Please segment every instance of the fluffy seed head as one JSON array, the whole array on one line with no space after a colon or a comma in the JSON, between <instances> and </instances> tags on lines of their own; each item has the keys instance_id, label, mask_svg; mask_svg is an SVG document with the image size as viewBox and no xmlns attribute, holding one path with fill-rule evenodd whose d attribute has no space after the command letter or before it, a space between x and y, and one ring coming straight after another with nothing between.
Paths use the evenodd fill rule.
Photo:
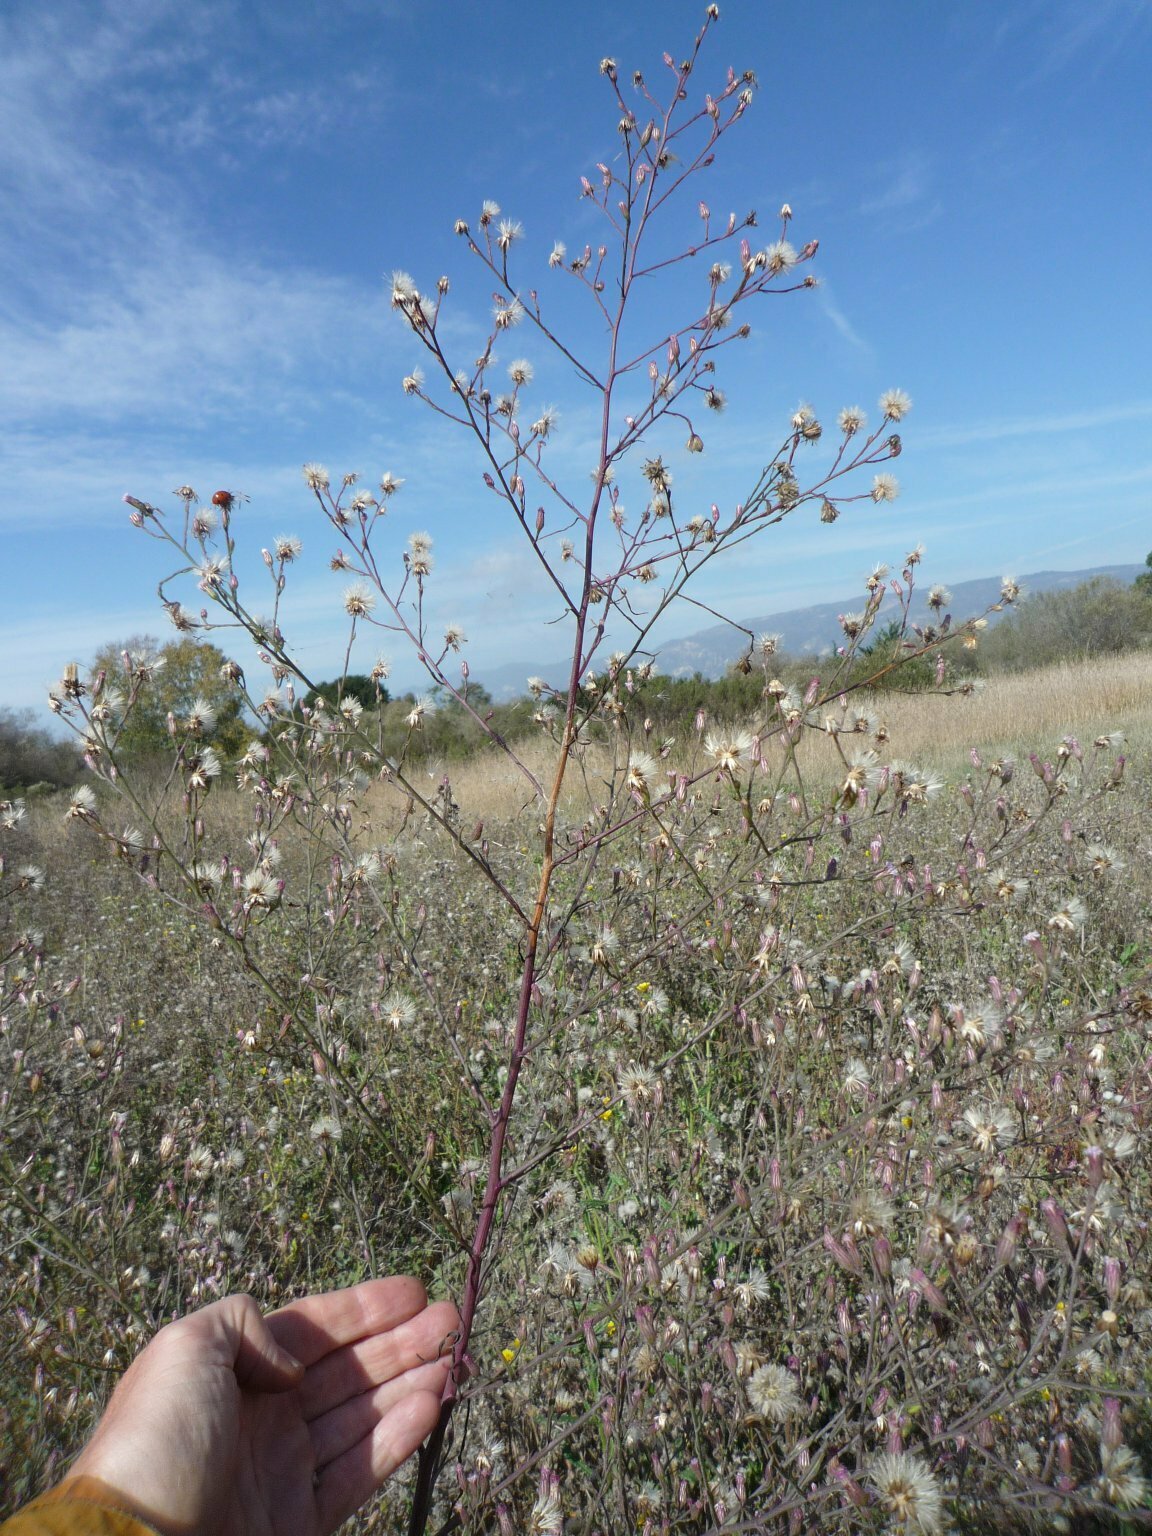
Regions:
<instances>
[{"instance_id":1,"label":"fluffy seed head","mask_svg":"<svg viewBox=\"0 0 1152 1536\"><path fill-rule=\"evenodd\" d=\"M363 618L370 614L375 606L376 600L375 596L368 587L361 583L357 583L347 588L344 593L343 602L346 613L353 618Z\"/></svg>"},{"instance_id":2,"label":"fluffy seed head","mask_svg":"<svg viewBox=\"0 0 1152 1536\"><path fill-rule=\"evenodd\" d=\"M797 262L797 253L789 242L781 240L770 244L764 252L764 264L770 272L776 275L789 271Z\"/></svg>"},{"instance_id":3,"label":"fluffy seed head","mask_svg":"<svg viewBox=\"0 0 1152 1536\"><path fill-rule=\"evenodd\" d=\"M775 1364L765 1364L754 1370L744 1386L749 1403L757 1416L772 1423L782 1423L802 1409L802 1403L794 1377L786 1368Z\"/></svg>"},{"instance_id":4,"label":"fluffy seed head","mask_svg":"<svg viewBox=\"0 0 1152 1536\"><path fill-rule=\"evenodd\" d=\"M399 990L393 990L386 995L380 1006L380 1016L383 1022L395 1032L412 1027L416 1020L417 1012L415 1003L410 996Z\"/></svg>"},{"instance_id":5,"label":"fluffy seed head","mask_svg":"<svg viewBox=\"0 0 1152 1536\"><path fill-rule=\"evenodd\" d=\"M522 224L518 220L505 219L500 222L497 243L500 249L506 253L514 242L522 238L524 233Z\"/></svg>"},{"instance_id":6,"label":"fluffy seed head","mask_svg":"<svg viewBox=\"0 0 1152 1536\"><path fill-rule=\"evenodd\" d=\"M418 302L419 296L415 283L407 272L400 270L395 270L391 275L391 302L394 307L403 308Z\"/></svg>"},{"instance_id":7,"label":"fluffy seed head","mask_svg":"<svg viewBox=\"0 0 1152 1536\"><path fill-rule=\"evenodd\" d=\"M873 500L878 503L895 501L899 493L899 483L895 476L882 471L874 476L871 494Z\"/></svg>"},{"instance_id":8,"label":"fluffy seed head","mask_svg":"<svg viewBox=\"0 0 1152 1536\"><path fill-rule=\"evenodd\" d=\"M894 422L899 422L905 417L911 408L912 402L907 393L898 389L886 391L880 398L879 407L885 418Z\"/></svg>"},{"instance_id":9,"label":"fluffy seed head","mask_svg":"<svg viewBox=\"0 0 1152 1536\"><path fill-rule=\"evenodd\" d=\"M733 773L738 772L745 760L749 758L756 744L756 738L747 731L716 730L708 732L704 741L705 750L713 756L718 767Z\"/></svg>"},{"instance_id":10,"label":"fluffy seed head","mask_svg":"<svg viewBox=\"0 0 1152 1536\"><path fill-rule=\"evenodd\" d=\"M963 1126L975 1150L983 1155L989 1155L998 1149L1009 1145L1016 1139L1017 1129L1013 1115L1005 1106L980 1103L968 1107L963 1114Z\"/></svg>"},{"instance_id":11,"label":"fluffy seed head","mask_svg":"<svg viewBox=\"0 0 1152 1536\"><path fill-rule=\"evenodd\" d=\"M919 1457L908 1453L889 1453L877 1457L870 1466L868 1476L884 1507L906 1531L932 1536L943 1529L943 1506L940 1490L932 1473Z\"/></svg>"}]
</instances>

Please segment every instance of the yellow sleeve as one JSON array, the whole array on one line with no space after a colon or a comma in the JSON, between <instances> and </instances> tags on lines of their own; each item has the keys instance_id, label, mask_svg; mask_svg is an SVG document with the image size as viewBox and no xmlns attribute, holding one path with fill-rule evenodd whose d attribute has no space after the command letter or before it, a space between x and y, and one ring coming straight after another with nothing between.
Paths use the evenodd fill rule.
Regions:
<instances>
[{"instance_id":1,"label":"yellow sleeve","mask_svg":"<svg viewBox=\"0 0 1152 1536\"><path fill-rule=\"evenodd\" d=\"M0 1536L156 1536L155 1529L118 1506L118 1497L95 1478L82 1477L66 1478L59 1486L30 1503L0 1526Z\"/></svg>"}]
</instances>

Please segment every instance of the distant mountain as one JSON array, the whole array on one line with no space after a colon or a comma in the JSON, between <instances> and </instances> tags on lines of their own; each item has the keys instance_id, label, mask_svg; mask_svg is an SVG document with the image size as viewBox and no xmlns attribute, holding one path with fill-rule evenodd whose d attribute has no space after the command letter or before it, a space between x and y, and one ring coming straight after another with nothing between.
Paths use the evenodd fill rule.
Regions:
<instances>
[{"instance_id":1,"label":"distant mountain","mask_svg":"<svg viewBox=\"0 0 1152 1536\"><path fill-rule=\"evenodd\" d=\"M754 634L780 633L782 649L792 655L817 655L832 650L842 639L837 615L863 608L863 596L858 592L842 600L742 619L740 623ZM736 625L718 624L664 644L658 654L658 671L670 677L692 676L697 671L707 677L719 677L742 653L746 640ZM482 679L496 700L504 700L522 695L530 671L557 685L566 679L569 662L559 659L534 661L530 668L519 662L488 670ZM1139 564L1122 564L1075 571L1040 571L1018 577L1026 595L1074 587L1092 578L1103 577L1130 584L1145 567ZM956 619L981 613L999 600L1001 577L997 575L957 583L949 588L952 596L948 609ZM921 600L913 603L913 619L919 623L927 614L925 587ZM1003 615L990 614L990 624ZM895 612L895 600L889 597L888 603Z\"/></svg>"}]
</instances>

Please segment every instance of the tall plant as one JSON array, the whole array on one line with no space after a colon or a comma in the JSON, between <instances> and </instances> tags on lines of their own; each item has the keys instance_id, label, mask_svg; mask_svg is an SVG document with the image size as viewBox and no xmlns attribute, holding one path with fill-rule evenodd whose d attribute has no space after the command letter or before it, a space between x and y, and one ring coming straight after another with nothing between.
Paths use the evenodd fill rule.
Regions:
<instances>
[{"instance_id":1,"label":"tall plant","mask_svg":"<svg viewBox=\"0 0 1152 1536\"><path fill-rule=\"evenodd\" d=\"M380 713L350 691L326 699L291 648L288 596L297 540L268 546L269 604L238 580L236 497L180 488L176 515L131 497L133 523L179 556L160 596L179 631L242 630L274 677L264 697L244 694L264 728L237 765L244 837L219 786L224 771L197 706L172 721L172 769L158 789L135 780L117 746L150 682L150 658L126 656L122 676L66 674L54 703L82 734L90 768L131 811L129 828L87 787L71 808L167 902L193 916L265 986L284 1041L310 1063L331 1110L312 1130L330 1144L358 1117L394 1160L461 1300L454 1384L410 1494L409 1531L492 1528L558 1531L574 1499L593 1530L841 1529L848 1515L938 1530L963 1440L1026 1498L1056 1498L1053 1464L1013 1470L990 1425L1009 1413L1033 1424L1037 1384L1067 1370L1060 1316L1096 1301L1084 1288L1101 1179L1075 1223L1052 1195L1045 1228L1022 1215L1007 1161L1025 1143L1033 1161L1054 1137L1035 1116L1042 1101L1065 1119L1064 1088L1023 1051L1087 910L1071 890L1032 941L1034 969L958 1002L927 984L915 937L930 921L956 950L975 913L1004 926L1028 891L1015 866L1073 789L1090 806L1121 782L1108 741L1038 764L1029 793L1006 762L975 759L966 804L931 867L913 832L942 787L933 775L889 758L885 728L858 699L871 676L858 657L889 596L884 669L929 656L947 692L947 646L976 641L982 619L953 624L942 587L913 622L919 553L870 577L860 612L842 616L843 645L801 695L774 677L775 638L750 636L737 664L764 677L758 712L740 729L697 720L684 739L657 740L634 699L652 672L651 630L705 567L809 506L828 524L848 501L891 501L907 395L885 392L873 427L852 407L828 431L811 409L798 410L738 505L698 514L679 505L672 445L701 453L728 349L747 337L760 299L809 289L817 241L794 246L787 204L767 239L752 214L715 217L695 189L755 101L755 76L730 70L711 93L697 87L697 63L719 11L712 5L686 59L665 55L662 87L603 59L617 148L580 186L602 221L602 243L550 253L550 279L575 286L596 323L569 336L521 262L521 225L490 202L455 232L494 290L480 354L462 366L446 323L451 285L392 274L392 305L425 357L402 388L476 446L485 485L549 585L567 629L565 676L532 679L540 746L500 738L470 684L461 631L438 616L433 537L415 532L398 555L386 514L402 482L304 469L318 506L338 537L349 645L379 631L407 641L433 686L466 710L521 786L522 814L513 830L477 824L447 773L433 787L407 747L385 753ZM532 349L550 349L598 402L591 482L554 471L557 417L533 401ZM1015 1356L995 1346L1005 1265L1032 1239L1061 1277ZM981 1344L995 1383L977 1406L956 1389L942 1319L958 1316ZM366 1071L370 1031L414 1043L401 1088ZM685 267L696 300L671 322L657 295ZM379 836L379 784L405 807L397 835ZM421 1142L400 1129L399 1097L429 1105ZM208 602L198 616L172 592L190 577ZM980 1231L959 1195L986 1180ZM969 1128L925 1156L932 1124ZM425 728L426 703L407 713L409 743ZM1098 1137L1097 1172L1124 1154ZM514 330L525 357L498 358ZM1071 858L1066 885L1092 872ZM436 951L455 937L466 960Z\"/></svg>"}]
</instances>

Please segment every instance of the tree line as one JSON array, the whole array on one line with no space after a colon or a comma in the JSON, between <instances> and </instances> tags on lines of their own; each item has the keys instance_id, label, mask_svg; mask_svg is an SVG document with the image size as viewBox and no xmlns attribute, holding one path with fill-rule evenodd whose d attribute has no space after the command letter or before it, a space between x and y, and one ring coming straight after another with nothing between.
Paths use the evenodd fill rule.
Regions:
<instances>
[{"instance_id":1,"label":"tree line","mask_svg":"<svg viewBox=\"0 0 1152 1536\"><path fill-rule=\"evenodd\" d=\"M1152 551L1132 585L1098 576L1071 588L1028 595L983 636L977 649L950 651L951 676L986 676L1125 652L1152 646ZM721 678L633 673L633 715L664 735L686 728L702 710L712 721L740 721L758 710L769 676L801 691L814 672L840 665L846 688L873 678L879 688L921 692L937 685L934 660L911 655L917 638L891 622L877 626L844 658L791 657L785 651L769 660L740 660ZM118 739L117 751L131 758L160 757L171 742L171 723L206 705L214 720L207 738L225 760L236 758L263 729L246 711L233 664L215 644L186 637L162 645L148 636L102 646L93 659L90 676L106 675L113 709L123 704L125 656L149 655L159 663L150 681L134 701ZM469 682L463 702L446 691L421 698L410 692L394 697L368 675L353 674L320 682L297 703L297 717L339 708L342 700L355 700L361 710L360 723L389 754L455 759L470 755L484 739L482 720L508 741L523 735L548 707L547 693L497 703L482 684ZM39 725L32 711L0 708L0 791L70 785L78 780L82 765L75 746Z\"/></svg>"}]
</instances>

